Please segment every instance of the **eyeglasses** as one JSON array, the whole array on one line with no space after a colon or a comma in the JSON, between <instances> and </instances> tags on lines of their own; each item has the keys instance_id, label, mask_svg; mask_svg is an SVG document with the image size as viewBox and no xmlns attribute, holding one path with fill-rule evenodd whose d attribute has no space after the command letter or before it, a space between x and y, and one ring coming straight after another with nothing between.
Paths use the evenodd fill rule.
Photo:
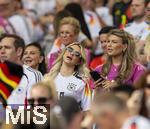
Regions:
<instances>
[{"instance_id":1,"label":"eyeglasses","mask_svg":"<svg viewBox=\"0 0 150 129\"><path fill-rule=\"evenodd\" d=\"M81 54L77 51L76 51L71 47L67 47L66 50L71 53L73 52L73 54L77 57L81 57Z\"/></svg>"},{"instance_id":2,"label":"eyeglasses","mask_svg":"<svg viewBox=\"0 0 150 129\"><path fill-rule=\"evenodd\" d=\"M150 84L146 84L145 87L150 89Z\"/></svg>"},{"instance_id":3,"label":"eyeglasses","mask_svg":"<svg viewBox=\"0 0 150 129\"><path fill-rule=\"evenodd\" d=\"M34 105L35 101L39 102L37 103L41 105L42 104L46 104L47 101L51 99L51 97L48 98L44 97L40 97L36 99L32 98L27 100L29 101L27 102L31 105Z\"/></svg>"}]
</instances>

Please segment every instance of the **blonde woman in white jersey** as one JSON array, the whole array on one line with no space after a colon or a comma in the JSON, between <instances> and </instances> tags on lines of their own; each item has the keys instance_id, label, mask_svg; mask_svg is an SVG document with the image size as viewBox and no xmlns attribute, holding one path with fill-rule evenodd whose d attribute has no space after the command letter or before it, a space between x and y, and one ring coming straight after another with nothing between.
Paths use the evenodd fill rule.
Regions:
<instances>
[{"instance_id":1,"label":"blonde woman in white jersey","mask_svg":"<svg viewBox=\"0 0 150 129\"><path fill-rule=\"evenodd\" d=\"M60 98L64 96L71 96L75 98L79 103L83 111L85 111L89 110L89 108L91 100L91 92L88 84L89 72L88 68L86 66L85 53L84 49L81 45L81 44L77 42L73 42L72 44L68 45L65 49L60 55L57 59L56 62L50 71L44 78L44 80L46 80L52 77L54 79L56 86L56 90L58 94L58 98Z\"/></svg>"}]
</instances>

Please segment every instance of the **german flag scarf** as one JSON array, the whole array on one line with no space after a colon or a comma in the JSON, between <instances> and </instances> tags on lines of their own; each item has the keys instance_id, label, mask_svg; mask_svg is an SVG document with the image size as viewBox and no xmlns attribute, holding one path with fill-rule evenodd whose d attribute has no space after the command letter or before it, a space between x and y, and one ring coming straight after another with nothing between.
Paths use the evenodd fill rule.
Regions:
<instances>
[{"instance_id":1,"label":"german flag scarf","mask_svg":"<svg viewBox=\"0 0 150 129\"><path fill-rule=\"evenodd\" d=\"M7 105L7 100L11 93L18 85L21 79L23 74L23 70L22 66L6 61L7 62L1 63L0 64L0 101L5 105Z\"/></svg>"}]
</instances>

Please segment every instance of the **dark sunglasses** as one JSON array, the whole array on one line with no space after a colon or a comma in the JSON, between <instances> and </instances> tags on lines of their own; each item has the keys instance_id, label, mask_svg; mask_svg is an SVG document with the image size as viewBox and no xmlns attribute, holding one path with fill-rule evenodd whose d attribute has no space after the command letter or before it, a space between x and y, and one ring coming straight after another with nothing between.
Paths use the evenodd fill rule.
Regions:
<instances>
[{"instance_id":1,"label":"dark sunglasses","mask_svg":"<svg viewBox=\"0 0 150 129\"><path fill-rule=\"evenodd\" d=\"M145 87L146 88L150 88L150 84L146 84Z\"/></svg>"},{"instance_id":2,"label":"dark sunglasses","mask_svg":"<svg viewBox=\"0 0 150 129\"><path fill-rule=\"evenodd\" d=\"M34 105L35 101L37 101L39 105L40 104L45 104L49 99L50 101L51 97L48 98L44 97L39 97L41 98L33 99L35 98L28 99L28 103L31 105Z\"/></svg>"},{"instance_id":3,"label":"dark sunglasses","mask_svg":"<svg viewBox=\"0 0 150 129\"><path fill-rule=\"evenodd\" d=\"M66 50L71 53L73 52L73 54L77 57L81 57L81 54L77 51L76 51L71 47L67 47Z\"/></svg>"}]
</instances>

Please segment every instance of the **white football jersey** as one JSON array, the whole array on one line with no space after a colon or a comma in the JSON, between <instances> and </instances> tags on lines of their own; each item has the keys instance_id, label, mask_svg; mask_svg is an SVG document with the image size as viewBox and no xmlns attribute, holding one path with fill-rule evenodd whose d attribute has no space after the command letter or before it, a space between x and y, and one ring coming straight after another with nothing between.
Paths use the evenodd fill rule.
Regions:
<instances>
[{"instance_id":1,"label":"white football jersey","mask_svg":"<svg viewBox=\"0 0 150 129\"><path fill-rule=\"evenodd\" d=\"M59 73L56 77L55 79L56 89L56 90L58 94L58 98L65 96L71 96L75 98L77 100L81 107L83 111L89 110L90 105L92 96L91 93L91 91L89 87L78 74L74 74L70 76L63 76Z\"/></svg>"},{"instance_id":2,"label":"white football jersey","mask_svg":"<svg viewBox=\"0 0 150 129\"><path fill-rule=\"evenodd\" d=\"M102 28L99 22L99 20L96 14L95 13L95 12L88 10L84 12L85 21L86 21L88 27L92 38L96 38L100 35L98 35L100 29Z\"/></svg>"},{"instance_id":3,"label":"white football jersey","mask_svg":"<svg viewBox=\"0 0 150 129\"><path fill-rule=\"evenodd\" d=\"M25 104L25 100L28 96L29 98L31 88L34 84L42 80L43 77L41 73L40 72L25 65L23 65L24 75L23 75L18 87L12 92L7 101L8 105L10 104L14 104L23 105Z\"/></svg>"},{"instance_id":4,"label":"white football jersey","mask_svg":"<svg viewBox=\"0 0 150 129\"><path fill-rule=\"evenodd\" d=\"M30 44L28 43L35 41L33 40L34 32L34 27L30 18L23 16L19 15L15 14L17 15L13 15L8 19L11 24L13 27L17 35L22 36L25 41L26 46L28 44Z\"/></svg>"},{"instance_id":5,"label":"white football jersey","mask_svg":"<svg viewBox=\"0 0 150 129\"><path fill-rule=\"evenodd\" d=\"M145 40L149 33L150 33L149 26L146 22L138 23L134 22L132 23L128 25L126 25L128 26L123 29L133 35L136 39Z\"/></svg>"},{"instance_id":6,"label":"white football jersey","mask_svg":"<svg viewBox=\"0 0 150 129\"><path fill-rule=\"evenodd\" d=\"M147 119L141 116L135 116L130 118L126 121L125 122L122 127L121 129L132 129L134 126L134 129L149 129L150 127L150 121Z\"/></svg>"}]
</instances>

